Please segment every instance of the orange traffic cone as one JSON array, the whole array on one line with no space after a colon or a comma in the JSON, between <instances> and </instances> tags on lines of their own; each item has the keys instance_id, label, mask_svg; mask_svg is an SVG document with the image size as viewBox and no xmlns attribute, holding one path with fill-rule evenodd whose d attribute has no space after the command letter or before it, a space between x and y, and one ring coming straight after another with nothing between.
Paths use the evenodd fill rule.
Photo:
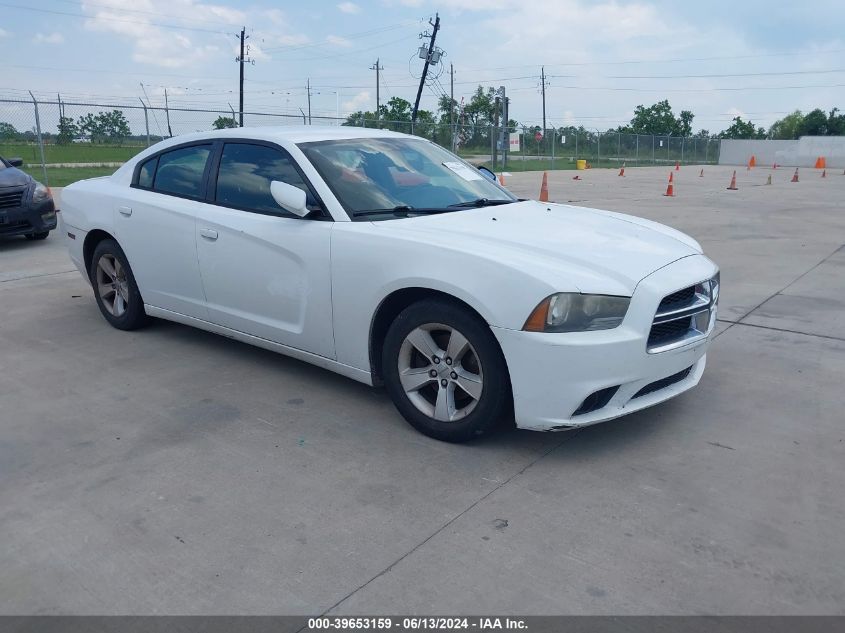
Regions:
<instances>
[{"instance_id":1,"label":"orange traffic cone","mask_svg":"<svg viewBox=\"0 0 845 633\"><path fill-rule=\"evenodd\" d=\"M737 186L736 185L736 170L734 170L733 173L731 181L729 187L727 187L727 190L738 190Z\"/></svg>"},{"instance_id":2,"label":"orange traffic cone","mask_svg":"<svg viewBox=\"0 0 845 633\"><path fill-rule=\"evenodd\" d=\"M679 171L680 167L680 165L679 161L676 161L675 170L675 171Z\"/></svg>"},{"instance_id":3,"label":"orange traffic cone","mask_svg":"<svg viewBox=\"0 0 845 633\"><path fill-rule=\"evenodd\" d=\"M791 182L795 183L799 182L798 169L797 167L791 180Z\"/></svg>"},{"instance_id":4,"label":"orange traffic cone","mask_svg":"<svg viewBox=\"0 0 845 633\"><path fill-rule=\"evenodd\" d=\"M772 183L772 176L773 175L769 174L767 180L766 185L771 185Z\"/></svg>"},{"instance_id":5,"label":"orange traffic cone","mask_svg":"<svg viewBox=\"0 0 845 633\"><path fill-rule=\"evenodd\" d=\"M548 173L544 171L539 197L539 201L544 202L548 202L549 198L548 189L547 174Z\"/></svg>"},{"instance_id":6,"label":"orange traffic cone","mask_svg":"<svg viewBox=\"0 0 845 633\"><path fill-rule=\"evenodd\" d=\"M756 167L756 156L754 155L752 155L749 161L749 166L752 167Z\"/></svg>"},{"instance_id":7,"label":"orange traffic cone","mask_svg":"<svg viewBox=\"0 0 845 633\"><path fill-rule=\"evenodd\" d=\"M674 197L673 179L673 175L671 171L670 174L667 189L665 194L663 194L664 196L673 197Z\"/></svg>"},{"instance_id":8,"label":"orange traffic cone","mask_svg":"<svg viewBox=\"0 0 845 633\"><path fill-rule=\"evenodd\" d=\"M625 176L625 163L623 163L623 164L618 175L618 176L623 177Z\"/></svg>"},{"instance_id":9,"label":"orange traffic cone","mask_svg":"<svg viewBox=\"0 0 845 633\"><path fill-rule=\"evenodd\" d=\"M776 170L778 166L776 162L774 163L773 164L772 169L775 170Z\"/></svg>"},{"instance_id":10,"label":"orange traffic cone","mask_svg":"<svg viewBox=\"0 0 845 633\"><path fill-rule=\"evenodd\" d=\"M822 178L826 178L826 169L823 169L823 171L821 177Z\"/></svg>"},{"instance_id":11,"label":"orange traffic cone","mask_svg":"<svg viewBox=\"0 0 845 633\"><path fill-rule=\"evenodd\" d=\"M819 168L824 169L826 166L825 161L825 157L820 156L819 158L818 156L816 163L815 162L814 168L819 169Z\"/></svg>"},{"instance_id":12,"label":"orange traffic cone","mask_svg":"<svg viewBox=\"0 0 845 633\"><path fill-rule=\"evenodd\" d=\"M501 174L500 172L499 179L499 183L501 186L505 186L505 181L504 174Z\"/></svg>"},{"instance_id":13,"label":"orange traffic cone","mask_svg":"<svg viewBox=\"0 0 845 633\"><path fill-rule=\"evenodd\" d=\"M704 176L704 172L703 167L700 172L699 177L703 177Z\"/></svg>"}]
</instances>

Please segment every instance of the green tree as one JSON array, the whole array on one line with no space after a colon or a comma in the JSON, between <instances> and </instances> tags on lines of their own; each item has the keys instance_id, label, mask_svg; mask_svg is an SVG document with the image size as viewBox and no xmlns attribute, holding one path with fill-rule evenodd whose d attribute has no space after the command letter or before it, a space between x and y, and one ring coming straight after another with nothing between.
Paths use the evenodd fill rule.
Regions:
<instances>
[{"instance_id":1,"label":"green tree","mask_svg":"<svg viewBox=\"0 0 845 633\"><path fill-rule=\"evenodd\" d=\"M5 140L15 140L19 137L19 133L15 127L11 124L7 122L0 122L0 139Z\"/></svg>"},{"instance_id":2,"label":"green tree","mask_svg":"<svg viewBox=\"0 0 845 633\"><path fill-rule=\"evenodd\" d=\"M729 139L762 139L766 137L766 130L762 127L755 128L754 124L750 121L744 121L738 116L733 118L733 124L719 134L720 138Z\"/></svg>"},{"instance_id":3,"label":"green tree","mask_svg":"<svg viewBox=\"0 0 845 633\"><path fill-rule=\"evenodd\" d=\"M799 135L798 130L803 121L804 117L800 110L796 110L781 119L774 122L769 130L769 137L773 139L782 140L786 140L797 139Z\"/></svg>"},{"instance_id":4,"label":"green tree","mask_svg":"<svg viewBox=\"0 0 845 633\"><path fill-rule=\"evenodd\" d=\"M799 136L823 136L828 134L828 117L823 110L816 108L803 117L803 119L799 125L797 131Z\"/></svg>"},{"instance_id":5,"label":"green tree","mask_svg":"<svg viewBox=\"0 0 845 633\"><path fill-rule=\"evenodd\" d=\"M100 142L103 136L102 125L98 116L89 112L84 115L79 117L77 121L77 126L80 133L89 137L92 142Z\"/></svg>"},{"instance_id":6,"label":"green tree","mask_svg":"<svg viewBox=\"0 0 845 633\"><path fill-rule=\"evenodd\" d=\"M634 115L628 126L622 127L617 131L639 134L687 136L691 134L694 115L691 111L683 110L676 118L668 101L662 100L648 107L639 104L635 109Z\"/></svg>"},{"instance_id":7,"label":"green tree","mask_svg":"<svg viewBox=\"0 0 845 633\"><path fill-rule=\"evenodd\" d=\"M131 134L130 128L128 122L121 110L114 110L110 112L102 112L98 114L103 135L108 140L112 142L120 143Z\"/></svg>"},{"instance_id":8,"label":"green tree","mask_svg":"<svg viewBox=\"0 0 845 633\"><path fill-rule=\"evenodd\" d=\"M829 114L828 121L828 134L840 136L841 135L845 135L845 114L837 115L839 108L833 108Z\"/></svg>"},{"instance_id":9,"label":"green tree","mask_svg":"<svg viewBox=\"0 0 845 633\"><path fill-rule=\"evenodd\" d=\"M60 145L71 143L75 137L79 134L79 129L72 118L70 117L61 116L58 125L58 134L56 138L56 143Z\"/></svg>"},{"instance_id":10,"label":"green tree","mask_svg":"<svg viewBox=\"0 0 845 633\"><path fill-rule=\"evenodd\" d=\"M234 117L219 116L213 123L213 128L216 130L236 128L238 127L238 124Z\"/></svg>"}]
</instances>

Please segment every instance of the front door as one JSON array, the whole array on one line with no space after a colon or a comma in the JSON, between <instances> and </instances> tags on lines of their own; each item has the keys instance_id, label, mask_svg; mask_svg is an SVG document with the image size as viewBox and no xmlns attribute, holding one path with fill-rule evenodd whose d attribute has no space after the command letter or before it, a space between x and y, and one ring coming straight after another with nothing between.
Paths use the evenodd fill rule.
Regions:
<instances>
[{"instance_id":1,"label":"front door","mask_svg":"<svg viewBox=\"0 0 845 633\"><path fill-rule=\"evenodd\" d=\"M254 142L228 142L223 144L218 167L209 188L209 199L198 212L196 241L201 276L211 321L222 326L329 358L335 357L332 326L330 259L330 237L332 226L289 154L276 146ZM279 207L270 193L270 184L275 179L304 189L309 197L309 207L314 209L313 217L300 218Z\"/></svg>"}]
</instances>

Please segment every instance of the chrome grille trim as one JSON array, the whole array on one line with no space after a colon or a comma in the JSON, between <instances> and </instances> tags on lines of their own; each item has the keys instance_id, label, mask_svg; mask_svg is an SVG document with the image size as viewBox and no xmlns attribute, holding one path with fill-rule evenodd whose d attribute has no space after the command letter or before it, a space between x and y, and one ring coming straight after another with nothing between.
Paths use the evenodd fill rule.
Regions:
<instances>
[{"instance_id":1,"label":"chrome grille trim","mask_svg":"<svg viewBox=\"0 0 845 633\"><path fill-rule=\"evenodd\" d=\"M719 291L719 273L714 277L674 292L667 296L661 301L652 323L647 342L647 352L652 354L668 351L692 343L708 336L714 327ZM674 298L680 296L689 297L685 305L680 305ZM668 324L677 324L676 333Z\"/></svg>"}]
</instances>

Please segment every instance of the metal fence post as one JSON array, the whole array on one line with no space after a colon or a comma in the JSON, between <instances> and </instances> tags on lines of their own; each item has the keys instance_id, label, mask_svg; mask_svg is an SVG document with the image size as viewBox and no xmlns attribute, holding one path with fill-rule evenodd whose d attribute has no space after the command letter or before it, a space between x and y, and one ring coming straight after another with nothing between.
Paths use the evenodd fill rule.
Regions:
<instances>
[{"instance_id":1,"label":"metal fence post","mask_svg":"<svg viewBox=\"0 0 845 633\"><path fill-rule=\"evenodd\" d=\"M148 117L148 113L147 108L142 99L139 96L139 100L141 101L143 109L144 109L145 125L147 143L147 147L151 146L150 137L149 124Z\"/></svg>"},{"instance_id":2,"label":"metal fence post","mask_svg":"<svg viewBox=\"0 0 845 633\"><path fill-rule=\"evenodd\" d=\"M36 125L37 140L38 142L44 183L44 185L49 186L48 178L47 174L45 156L42 136L41 131L38 104L32 92L28 91L33 101Z\"/></svg>"},{"instance_id":3,"label":"metal fence post","mask_svg":"<svg viewBox=\"0 0 845 633\"><path fill-rule=\"evenodd\" d=\"M597 136L597 162L596 160L597 167L600 167L600 143L601 135L600 131L596 128Z\"/></svg>"},{"instance_id":4,"label":"metal fence post","mask_svg":"<svg viewBox=\"0 0 845 633\"><path fill-rule=\"evenodd\" d=\"M621 132L619 132L618 135L618 144L617 159L617 163L621 162Z\"/></svg>"},{"instance_id":5,"label":"metal fence post","mask_svg":"<svg viewBox=\"0 0 845 633\"><path fill-rule=\"evenodd\" d=\"M685 162L684 161L684 153L685 137L682 137L681 150L681 163Z\"/></svg>"},{"instance_id":6,"label":"metal fence post","mask_svg":"<svg viewBox=\"0 0 845 633\"><path fill-rule=\"evenodd\" d=\"M636 155L635 161L638 165L639 161L639 134L637 134L636 137L636 152L635 157Z\"/></svg>"}]
</instances>

